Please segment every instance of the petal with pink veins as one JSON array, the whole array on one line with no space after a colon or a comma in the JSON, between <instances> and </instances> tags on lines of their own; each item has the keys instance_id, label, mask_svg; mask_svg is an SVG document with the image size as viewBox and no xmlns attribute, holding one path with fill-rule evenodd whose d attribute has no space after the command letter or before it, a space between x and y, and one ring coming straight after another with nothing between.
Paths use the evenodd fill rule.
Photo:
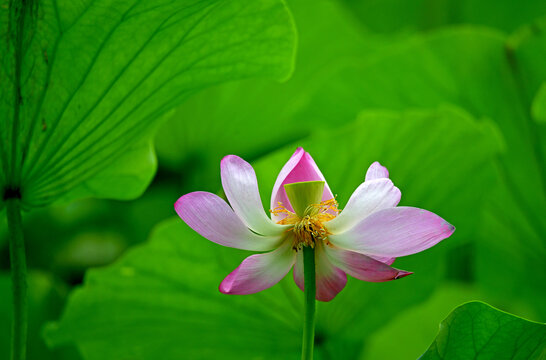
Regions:
<instances>
[{"instance_id":1,"label":"petal with pink veins","mask_svg":"<svg viewBox=\"0 0 546 360\"><path fill-rule=\"evenodd\" d=\"M331 263L326 254L322 243L317 243L315 247L316 289L316 300L327 302L332 300L346 285L347 279L345 272ZM303 255L299 250L293 272L294 279L299 288L304 291Z\"/></svg>"},{"instance_id":2,"label":"petal with pink veins","mask_svg":"<svg viewBox=\"0 0 546 360\"><path fill-rule=\"evenodd\" d=\"M368 169L365 177L365 181L384 178L389 178L389 173L386 167L382 166L380 163L376 161L376 162L372 163L370 167Z\"/></svg>"},{"instance_id":3,"label":"petal with pink veins","mask_svg":"<svg viewBox=\"0 0 546 360\"><path fill-rule=\"evenodd\" d=\"M426 210L410 207L396 207L378 211L367 217L348 231L343 233L329 236L330 243L340 248L366 254L387 257L398 257L413 254L427 249L448 237L454 232L455 228L437 215Z\"/></svg>"},{"instance_id":4,"label":"petal with pink veins","mask_svg":"<svg viewBox=\"0 0 546 360\"><path fill-rule=\"evenodd\" d=\"M228 155L223 158L221 162L221 174L222 186L232 208L239 218L253 231L262 235L276 235L283 231L285 227L274 223L266 214L263 208L260 196L255 172L251 165L238 156L232 155Z\"/></svg>"},{"instance_id":5,"label":"petal with pink veins","mask_svg":"<svg viewBox=\"0 0 546 360\"><path fill-rule=\"evenodd\" d=\"M252 255L248 257L233 271L222 281L219 287L220 292L227 294L252 294L266 289L278 283L290 270L295 262L296 254L292 247L292 241L288 239L277 249L268 253Z\"/></svg>"},{"instance_id":6,"label":"petal with pink veins","mask_svg":"<svg viewBox=\"0 0 546 360\"><path fill-rule=\"evenodd\" d=\"M329 260L333 265L338 267L349 275L360 280L371 282L381 282L398 279L413 273L393 268L384 263L362 254L350 251L332 248L325 246L325 250Z\"/></svg>"},{"instance_id":7,"label":"petal with pink veins","mask_svg":"<svg viewBox=\"0 0 546 360\"><path fill-rule=\"evenodd\" d=\"M312 181L324 181L325 183L322 200L328 200L333 198L333 195L322 173L311 156L300 147L294 153L281 170L277 178L272 192L271 205L272 209L278 206L279 201L289 210L293 211L283 185L297 182ZM272 214L272 219L276 221L280 220L285 216Z\"/></svg>"},{"instance_id":8,"label":"petal with pink veins","mask_svg":"<svg viewBox=\"0 0 546 360\"><path fill-rule=\"evenodd\" d=\"M177 213L185 223L202 236L213 242L224 246L246 250L259 251L266 251L274 249L281 243L283 235L282 232L275 236L262 236L250 231L244 223L239 218L225 201L216 195L208 192L192 192L181 197L177 200L174 206Z\"/></svg>"},{"instance_id":9,"label":"petal with pink veins","mask_svg":"<svg viewBox=\"0 0 546 360\"><path fill-rule=\"evenodd\" d=\"M335 218L330 221L325 223L326 228L333 234L339 234L348 230L360 222L369 215L377 211L394 207L399 203L401 197L401 193L399 189L395 187L391 180L387 178L379 178L381 179L370 180L363 183L355 190L341 213Z\"/></svg>"}]
</instances>

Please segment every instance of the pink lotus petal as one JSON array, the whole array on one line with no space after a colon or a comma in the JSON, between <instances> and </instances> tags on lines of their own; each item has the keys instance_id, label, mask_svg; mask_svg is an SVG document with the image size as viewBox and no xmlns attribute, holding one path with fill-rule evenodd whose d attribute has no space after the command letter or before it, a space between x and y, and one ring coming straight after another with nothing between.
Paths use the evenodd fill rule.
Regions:
<instances>
[{"instance_id":1,"label":"pink lotus petal","mask_svg":"<svg viewBox=\"0 0 546 360\"><path fill-rule=\"evenodd\" d=\"M284 188L284 184L307 181L325 181L325 185L322 200L328 200L333 198L333 195L324 177L316 164L310 155L301 148L298 148L282 169L277 178L273 189L271 201L271 207L272 209L278 206L278 202L281 202L288 210L293 211L285 191ZM282 216L272 214L272 218L275 222L280 220L284 217Z\"/></svg>"},{"instance_id":2,"label":"pink lotus petal","mask_svg":"<svg viewBox=\"0 0 546 360\"><path fill-rule=\"evenodd\" d=\"M388 265L392 265L396 259L397 258L391 257L387 257L372 255L366 255L376 260Z\"/></svg>"},{"instance_id":3,"label":"pink lotus petal","mask_svg":"<svg viewBox=\"0 0 546 360\"><path fill-rule=\"evenodd\" d=\"M368 169L365 177L365 181L384 178L389 178L389 173L386 167L382 166L380 163L376 161L376 162L372 163L370 167Z\"/></svg>"},{"instance_id":4,"label":"pink lotus petal","mask_svg":"<svg viewBox=\"0 0 546 360\"><path fill-rule=\"evenodd\" d=\"M360 280L372 282L380 282L399 279L400 278L411 274L413 273L393 268L384 263L365 255L350 251L326 247L325 248L328 258L331 262L349 275Z\"/></svg>"},{"instance_id":5,"label":"pink lotus petal","mask_svg":"<svg viewBox=\"0 0 546 360\"><path fill-rule=\"evenodd\" d=\"M410 207L397 207L378 211L369 216L345 233L329 236L329 241L334 245L340 248L366 254L388 257L398 257L413 254L427 249L448 237L454 232L455 228L437 215L426 210Z\"/></svg>"},{"instance_id":6,"label":"pink lotus petal","mask_svg":"<svg viewBox=\"0 0 546 360\"><path fill-rule=\"evenodd\" d=\"M278 175L272 191L271 204L272 209L278 206L280 196L280 192L283 192L286 199L286 195L284 191L283 183L286 178L292 171L300 161L303 156L305 152L302 147L298 147L294 153L283 167ZM283 203L283 205L288 209L292 211L293 210L289 202ZM272 218L275 219L275 215L272 215Z\"/></svg>"},{"instance_id":7,"label":"pink lotus petal","mask_svg":"<svg viewBox=\"0 0 546 360\"><path fill-rule=\"evenodd\" d=\"M177 213L186 223L190 227L204 237L211 241L224 246L246 250L261 251L267 251L275 248L281 243L283 234L276 236L261 236L249 230L224 200L214 194L206 192L192 192L181 197L177 200L174 206Z\"/></svg>"},{"instance_id":8,"label":"pink lotus petal","mask_svg":"<svg viewBox=\"0 0 546 360\"><path fill-rule=\"evenodd\" d=\"M255 172L251 165L238 156L232 155L228 155L221 160L221 176L223 188L231 206L239 218L253 231L262 235L274 236L285 230L285 227L274 223L265 213L260 196Z\"/></svg>"},{"instance_id":9,"label":"pink lotus petal","mask_svg":"<svg viewBox=\"0 0 546 360\"><path fill-rule=\"evenodd\" d=\"M303 257L303 253L302 251L298 251L296 255L296 259L293 270L293 277L296 284L303 292L304 290L304 270Z\"/></svg>"},{"instance_id":10,"label":"pink lotus petal","mask_svg":"<svg viewBox=\"0 0 546 360\"><path fill-rule=\"evenodd\" d=\"M322 243L317 243L315 247L316 287L316 300L327 302L332 300L345 286L347 281L347 277L344 271L333 265L328 259L324 249ZM304 291L303 258L302 251L298 251L297 257L293 272L294 280L299 288Z\"/></svg>"},{"instance_id":11,"label":"pink lotus petal","mask_svg":"<svg viewBox=\"0 0 546 360\"><path fill-rule=\"evenodd\" d=\"M248 257L233 271L222 281L219 287L220 292L227 294L238 294L242 295L255 293L266 289L278 283L291 269L295 261L296 254L292 248L292 240L286 240L283 245L274 251L263 254L252 255Z\"/></svg>"},{"instance_id":12,"label":"pink lotus petal","mask_svg":"<svg viewBox=\"0 0 546 360\"><path fill-rule=\"evenodd\" d=\"M316 269L317 291L316 298L320 301L331 301L345 286L347 282L347 277L345 272L332 264L327 257L322 244L318 243L316 247Z\"/></svg>"},{"instance_id":13,"label":"pink lotus petal","mask_svg":"<svg viewBox=\"0 0 546 360\"><path fill-rule=\"evenodd\" d=\"M363 183L355 190L341 213L336 218L324 224L332 234L338 234L347 231L372 213L383 209L395 207L399 202L401 197L401 193L399 189L395 187L391 180L387 178L379 178L381 179L368 180Z\"/></svg>"}]
</instances>

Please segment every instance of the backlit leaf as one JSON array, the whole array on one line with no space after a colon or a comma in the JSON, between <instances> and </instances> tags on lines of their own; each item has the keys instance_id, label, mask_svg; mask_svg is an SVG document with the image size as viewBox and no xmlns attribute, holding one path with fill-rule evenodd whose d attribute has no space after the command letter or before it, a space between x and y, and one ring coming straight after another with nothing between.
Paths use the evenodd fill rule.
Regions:
<instances>
[{"instance_id":1,"label":"backlit leaf","mask_svg":"<svg viewBox=\"0 0 546 360\"><path fill-rule=\"evenodd\" d=\"M143 170L145 175L132 176L127 173L127 167L114 162L129 151L137 157L137 147L153 136L155 127L163 115L196 91L219 82L260 75L284 80L290 74L294 55L295 35L291 17L282 1L164 0L152 2L137 0L114 1L90 0L80 2L50 0L38 2L13 1L13 6L0 6L2 46L0 53L0 140L0 187L20 188L24 207L33 207L48 204L64 196L92 196L126 198L138 196L151 178L153 166ZM144 163L149 163L149 151L144 154ZM19 5L24 16L15 16ZM105 181L105 170L111 179ZM179 121L193 121L181 117Z\"/></svg>"}]
</instances>

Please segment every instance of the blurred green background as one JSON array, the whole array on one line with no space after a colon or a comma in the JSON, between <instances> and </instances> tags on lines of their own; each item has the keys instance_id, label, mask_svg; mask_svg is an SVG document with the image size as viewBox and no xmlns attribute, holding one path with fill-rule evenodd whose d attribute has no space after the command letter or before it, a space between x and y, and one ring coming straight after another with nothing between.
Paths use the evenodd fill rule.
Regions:
<instances>
[{"instance_id":1,"label":"blurred green background","mask_svg":"<svg viewBox=\"0 0 546 360\"><path fill-rule=\"evenodd\" d=\"M29 359L142 359L211 358L278 359L299 358L301 294L289 276L273 288L257 295L229 297L218 293L217 284L248 254L241 251L221 248L201 238L174 217L173 202L181 195L196 190L220 192L219 161L225 154L236 154L255 165L265 210L278 171L298 145L312 154L343 207L373 161L386 165L394 182L402 191L402 205L421 207L439 214L458 228L452 237L426 252L397 260L394 266L416 273L398 282L374 284L352 280L334 301L319 305L317 332L317 359L415 359L427 349L438 331L438 325L458 304L476 299L533 321L546 322L546 17L546 1L535 0L382 0L287 0L299 35L294 75L286 82L252 78L213 86L195 94L169 114L155 137L158 170L143 195L130 201L91 199L61 202L23 214L28 257L30 310ZM0 230L0 354L8 354L11 304L6 226L3 222Z\"/></svg>"}]
</instances>

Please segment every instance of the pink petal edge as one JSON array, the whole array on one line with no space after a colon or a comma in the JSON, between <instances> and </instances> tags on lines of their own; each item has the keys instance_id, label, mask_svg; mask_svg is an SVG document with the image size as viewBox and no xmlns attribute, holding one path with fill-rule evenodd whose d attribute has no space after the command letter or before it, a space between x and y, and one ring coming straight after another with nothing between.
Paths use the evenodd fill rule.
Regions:
<instances>
[{"instance_id":1,"label":"pink petal edge","mask_svg":"<svg viewBox=\"0 0 546 360\"><path fill-rule=\"evenodd\" d=\"M273 249L279 245L281 241L281 235L275 237L271 236L261 236L249 230L224 200L214 194L206 192L192 192L181 197L175 202L174 206L175 210L182 220L191 228L202 236L211 241L224 246L246 250L261 251L267 251Z\"/></svg>"},{"instance_id":2,"label":"pink petal edge","mask_svg":"<svg viewBox=\"0 0 546 360\"><path fill-rule=\"evenodd\" d=\"M221 174L222 186L232 208L239 218L253 231L262 235L274 236L279 234L285 230L285 227L274 223L265 213L260 196L255 172L251 165L241 158L235 155L226 155L221 162Z\"/></svg>"},{"instance_id":3,"label":"pink petal edge","mask_svg":"<svg viewBox=\"0 0 546 360\"><path fill-rule=\"evenodd\" d=\"M389 173L386 167L382 166L377 160L376 162L372 163L368 169L366 173L365 180L366 181L383 178L389 178Z\"/></svg>"},{"instance_id":4,"label":"pink petal edge","mask_svg":"<svg viewBox=\"0 0 546 360\"><path fill-rule=\"evenodd\" d=\"M357 279L370 282L381 282L395 280L413 274L410 272L393 268L386 264L371 257L358 253L345 250L335 249L326 247L326 252L330 261L336 266L348 274Z\"/></svg>"},{"instance_id":5,"label":"pink petal edge","mask_svg":"<svg viewBox=\"0 0 546 360\"><path fill-rule=\"evenodd\" d=\"M285 241L283 245L277 249L268 253L252 255L243 260L243 262L224 279L219 286L219 291L225 294L234 294L241 295L252 294L266 289L278 283L290 270L294 264L296 255L292 248L292 241Z\"/></svg>"},{"instance_id":6,"label":"pink petal edge","mask_svg":"<svg viewBox=\"0 0 546 360\"><path fill-rule=\"evenodd\" d=\"M378 211L367 217L348 231L343 233L329 236L329 241L336 247L368 255L387 257L399 257L413 254L427 249L453 234L455 227L447 222L439 216L427 210L410 207L396 207Z\"/></svg>"},{"instance_id":7,"label":"pink petal edge","mask_svg":"<svg viewBox=\"0 0 546 360\"><path fill-rule=\"evenodd\" d=\"M328 200L333 198L333 195L322 173L309 153L305 152L303 148L299 147L283 167L280 172L277 178L272 192L271 205L272 209L278 206L279 201L289 210L293 211L285 191L283 185L297 182L310 181L325 181L325 186L322 200ZM282 220L283 216L277 216L272 214L272 218L276 221Z\"/></svg>"},{"instance_id":8,"label":"pink petal edge","mask_svg":"<svg viewBox=\"0 0 546 360\"><path fill-rule=\"evenodd\" d=\"M381 178L372 180L366 181L359 186L353 193L343 210L337 217L324 224L332 234L337 234L345 232L376 211L394 207L398 204L401 198L401 191L387 178Z\"/></svg>"}]
</instances>

